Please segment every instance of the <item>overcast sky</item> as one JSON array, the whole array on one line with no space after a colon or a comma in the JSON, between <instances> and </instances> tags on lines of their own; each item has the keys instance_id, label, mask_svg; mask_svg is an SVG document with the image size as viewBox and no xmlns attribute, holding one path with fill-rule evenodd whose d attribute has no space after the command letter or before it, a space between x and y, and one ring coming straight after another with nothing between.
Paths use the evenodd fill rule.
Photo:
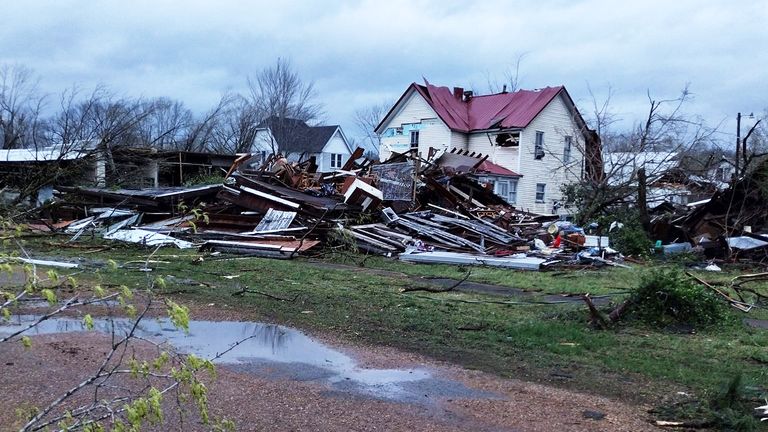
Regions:
<instances>
[{"instance_id":1,"label":"overcast sky","mask_svg":"<svg viewBox=\"0 0 768 432\"><path fill-rule=\"evenodd\" d=\"M190 1L145 1L5 0L2 5L0 32L0 64L19 63L32 68L41 78L41 90L55 94L74 83L90 88L100 83L125 96L167 96L181 100L198 113L209 109L226 90L245 91L246 77L274 63L278 56L289 58L304 79L315 82L320 102L325 103L327 123L341 123L349 135L356 135L352 115L355 109L399 97L408 85L425 77L433 84L486 90L488 78L501 78L521 55L520 85L524 88L565 85L583 113L591 111L590 87L600 100L613 88L612 107L627 126L641 119L647 108L647 91L659 98L675 97L688 82L695 97L686 112L703 116L713 126L721 123L722 139L733 139L736 112L762 114L768 104L768 1L688 1L542 0L525 2L436 0L432 1Z\"/></svg>"}]
</instances>

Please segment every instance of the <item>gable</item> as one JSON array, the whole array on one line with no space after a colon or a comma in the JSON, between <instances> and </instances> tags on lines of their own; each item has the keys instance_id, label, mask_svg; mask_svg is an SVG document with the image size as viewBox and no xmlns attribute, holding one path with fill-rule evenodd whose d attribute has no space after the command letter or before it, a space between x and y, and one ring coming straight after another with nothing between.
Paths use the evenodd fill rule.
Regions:
<instances>
[{"instance_id":1,"label":"gable","mask_svg":"<svg viewBox=\"0 0 768 432\"><path fill-rule=\"evenodd\" d=\"M348 154L352 154L352 149L351 149L347 140L340 127L339 127L326 143L322 150L323 153Z\"/></svg>"},{"instance_id":2,"label":"gable","mask_svg":"<svg viewBox=\"0 0 768 432\"><path fill-rule=\"evenodd\" d=\"M412 84L403 94L384 117L375 130L376 133L381 135L390 127L398 127L403 124L418 123L425 119L438 119L440 118L427 100L422 92L420 92L417 85Z\"/></svg>"}]
</instances>

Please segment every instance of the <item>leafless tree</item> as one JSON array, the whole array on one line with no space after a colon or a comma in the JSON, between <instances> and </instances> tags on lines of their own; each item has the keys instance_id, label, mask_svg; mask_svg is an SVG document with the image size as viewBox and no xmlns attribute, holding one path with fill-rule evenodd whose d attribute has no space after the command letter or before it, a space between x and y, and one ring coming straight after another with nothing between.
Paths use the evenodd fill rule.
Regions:
<instances>
[{"instance_id":1,"label":"leafless tree","mask_svg":"<svg viewBox=\"0 0 768 432\"><path fill-rule=\"evenodd\" d=\"M520 69L522 61L527 53L523 53L516 56L514 63L503 72L501 79L496 76L489 73L486 74L487 88L489 93L499 93L505 91L510 92L514 92L520 89L520 84L521 80Z\"/></svg>"},{"instance_id":2,"label":"leafless tree","mask_svg":"<svg viewBox=\"0 0 768 432\"><path fill-rule=\"evenodd\" d=\"M2 65L0 69L0 135L2 139L2 149L14 149L32 146L39 142L43 135L44 125L41 114L44 105L45 97L38 92L38 79L29 68L21 65Z\"/></svg>"},{"instance_id":3,"label":"leafless tree","mask_svg":"<svg viewBox=\"0 0 768 432\"><path fill-rule=\"evenodd\" d=\"M218 127L224 120L224 116L233 101L232 95L224 94L216 105L201 116L193 120L182 139L176 143L176 150L201 152L214 148L213 136Z\"/></svg>"},{"instance_id":4,"label":"leafless tree","mask_svg":"<svg viewBox=\"0 0 768 432\"><path fill-rule=\"evenodd\" d=\"M596 131L601 141L602 151L592 156L582 148L578 149L587 157L587 164L601 164L603 168L601 175L584 179L581 184L571 186L567 194L572 202L579 208L580 219L584 222L605 213L618 206L634 206L639 212L641 221L647 230L650 226L647 203L648 186L678 166L677 162L679 157L692 149L707 146L711 143L715 129L708 127L701 119L685 114L683 108L692 96L686 85L676 98L656 100L648 91L648 111L643 121L635 124L630 130L619 132L612 130L616 119L610 110L610 92L605 102L597 102L593 95L593 111L589 126ZM600 161L588 159L600 156Z\"/></svg>"},{"instance_id":5,"label":"leafless tree","mask_svg":"<svg viewBox=\"0 0 768 432\"><path fill-rule=\"evenodd\" d=\"M319 121L323 113L323 106L316 101L317 95L313 82L304 82L288 60L279 57L275 64L264 69L255 76L248 78L249 95L251 104L259 123L269 122L273 137L280 137L279 150L285 153L301 152L304 129L300 122L308 124ZM277 150L273 142L273 153Z\"/></svg>"},{"instance_id":6,"label":"leafless tree","mask_svg":"<svg viewBox=\"0 0 768 432\"><path fill-rule=\"evenodd\" d=\"M193 116L192 111L185 107L183 103L166 97L161 97L145 102L142 108L149 113L138 125L139 140L142 146L155 148L160 150L175 149L178 143L183 141L188 134L188 130L193 124Z\"/></svg>"},{"instance_id":7,"label":"leafless tree","mask_svg":"<svg viewBox=\"0 0 768 432\"><path fill-rule=\"evenodd\" d=\"M379 148L380 144L379 137L375 130L378 125L390 109L394 104L390 102L385 102L373 105L363 108L357 109L354 114L354 121L359 133L363 138L363 142L361 143L368 153L367 157L371 156L378 157Z\"/></svg>"},{"instance_id":8,"label":"leafless tree","mask_svg":"<svg viewBox=\"0 0 768 432\"><path fill-rule=\"evenodd\" d=\"M251 151L261 117L259 112L250 101L239 95L229 95L224 97L230 101L224 105L220 114L222 118L214 124L211 133L210 149L216 152L229 154L246 152Z\"/></svg>"}]
</instances>

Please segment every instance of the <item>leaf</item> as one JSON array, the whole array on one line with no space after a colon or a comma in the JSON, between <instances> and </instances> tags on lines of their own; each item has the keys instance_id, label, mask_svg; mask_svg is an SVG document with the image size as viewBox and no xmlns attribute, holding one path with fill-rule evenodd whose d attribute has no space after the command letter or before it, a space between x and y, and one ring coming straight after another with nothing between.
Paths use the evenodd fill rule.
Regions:
<instances>
[{"instance_id":1,"label":"leaf","mask_svg":"<svg viewBox=\"0 0 768 432\"><path fill-rule=\"evenodd\" d=\"M91 315L90 314L86 314L83 318L83 322L85 325L87 330L92 330L94 327L94 321Z\"/></svg>"},{"instance_id":2,"label":"leaf","mask_svg":"<svg viewBox=\"0 0 768 432\"><path fill-rule=\"evenodd\" d=\"M53 290L49 289L43 289L41 292L42 295L50 305L54 305L57 301L57 297Z\"/></svg>"},{"instance_id":3,"label":"leaf","mask_svg":"<svg viewBox=\"0 0 768 432\"><path fill-rule=\"evenodd\" d=\"M32 343L31 339L27 336L22 336L20 340L25 349L27 349L31 348L32 344Z\"/></svg>"}]
</instances>

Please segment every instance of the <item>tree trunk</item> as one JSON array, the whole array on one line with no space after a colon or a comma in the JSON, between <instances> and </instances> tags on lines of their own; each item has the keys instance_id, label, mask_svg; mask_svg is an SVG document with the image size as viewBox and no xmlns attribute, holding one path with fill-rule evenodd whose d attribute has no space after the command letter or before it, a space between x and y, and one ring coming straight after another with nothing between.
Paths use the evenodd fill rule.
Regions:
<instances>
[{"instance_id":1,"label":"tree trunk","mask_svg":"<svg viewBox=\"0 0 768 432\"><path fill-rule=\"evenodd\" d=\"M637 204L639 212L640 220L644 230L650 235L651 226L650 221L650 217L648 212L647 193L647 180L644 167L637 170L638 185Z\"/></svg>"}]
</instances>

